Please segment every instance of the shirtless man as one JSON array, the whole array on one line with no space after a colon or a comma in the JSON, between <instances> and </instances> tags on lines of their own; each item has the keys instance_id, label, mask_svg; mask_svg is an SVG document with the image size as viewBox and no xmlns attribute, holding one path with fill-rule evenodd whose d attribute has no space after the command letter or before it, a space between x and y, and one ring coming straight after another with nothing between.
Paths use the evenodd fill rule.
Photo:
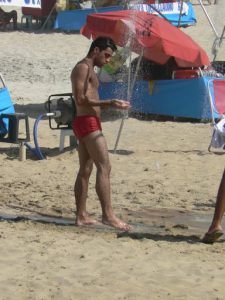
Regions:
<instances>
[{"instance_id":1,"label":"shirtless man","mask_svg":"<svg viewBox=\"0 0 225 300\"><path fill-rule=\"evenodd\" d=\"M76 116L73 122L73 129L75 134L79 141L78 149L80 168L76 179L74 188L76 207L76 219L75 224L79 226L93 224L97 222L91 219L86 209L86 204L89 180L93 167L93 162L97 168L96 181L96 192L100 201L102 210L102 223L125 231L130 230L130 226L119 219L114 215L111 203L110 188L110 171L111 169L106 141L102 133L100 118L100 112L101 108L106 108L110 107L122 109L127 109L130 107L129 102L115 99L110 100L100 101L98 91L99 82L94 69L95 66L102 67L109 62L116 48L114 43L110 38L102 37L98 37L92 44L86 57L76 64L71 74L72 89L76 107Z\"/></svg>"},{"instance_id":2,"label":"shirtless man","mask_svg":"<svg viewBox=\"0 0 225 300\"><path fill-rule=\"evenodd\" d=\"M207 233L204 236L202 242L207 243L211 244L218 240L224 233L221 225L223 214L224 216L225 208L225 169L220 183L220 185L218 191L217 198L214 215L212 222L209 228Z\"/></svg>"}]
</instances>

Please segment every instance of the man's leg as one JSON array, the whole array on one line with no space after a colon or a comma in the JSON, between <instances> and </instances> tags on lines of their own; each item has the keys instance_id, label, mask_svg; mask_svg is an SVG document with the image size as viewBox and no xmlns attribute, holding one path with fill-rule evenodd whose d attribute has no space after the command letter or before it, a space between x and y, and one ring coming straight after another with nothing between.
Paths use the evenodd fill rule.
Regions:
<instances>
[{"instance_id":1,"label":"man's leg","mask_svg":"<svg viewBox=\"0 0 225 300\"><path fill-rule=\"evenodd\" d=\"M103 223L113 227L118 228L122 230L128 230L132 227L130 226L119 219L114 215L111 202L110 189L110 172L111 168L109 160L108 150L107 145L105 139L103 135L100 131L96 131L86 136L83 140L90 156L93 160L95 164L97 169L96 180L96 191L100 201L102 210L102 221Z\"/></svg>"},{"instance_id":2,"label":"man's leg","mask_svg":"<svg viewBox=\"0 0 225 300\"><path fill-rule=\"evenodd\" d=\"M86 209L86 205L88 189L89 180L93 167L93 161L90 157L86 149L85 145L81 142L79 142L78 150L79 156L80 167L79 170L75 183L74 190L76 205L76 219L75 224L79 226L80 225L89 225L95 223L97 222L93 220L89 217L89 215Z\"/></svg>"},{"instance_id":3,"label":"man's leg","mask_svg":"<svg viewBox=\"0 0 225 300\"><path fill-rule=\"evenodd\" d=\"M209 233L214 231L217 230L222 230L222 225L221 225L223 214L224 216L225 208L225 169L220 183L220 185L218 191L216 204L215 207L214 217L213 218L212 223L208 231Z\"/></svg>"},{"instance_id":4,"label":"man's leg","mask_svg":"<svg viewBox=\"0 0 225 300\"><path fill-rule=\"evenodd\" d=\"M217 240L223 235L223 231L221 223L222 222L222 218L224 214L225 210L225 169L220 183L220 185L218 191L217 198L214 215L211 225L208 230L208 231L203 238L203 240L202 241L206 243L213 243Z\"/></svg>"}]
</instances>

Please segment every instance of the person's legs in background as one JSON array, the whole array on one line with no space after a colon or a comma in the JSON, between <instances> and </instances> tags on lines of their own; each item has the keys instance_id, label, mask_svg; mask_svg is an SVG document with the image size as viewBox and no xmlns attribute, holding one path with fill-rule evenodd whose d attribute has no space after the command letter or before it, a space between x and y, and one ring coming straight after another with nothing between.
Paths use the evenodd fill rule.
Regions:
<instances>
[{"instance_id":1,"label":"person's legs in background","mask_svg":"<svg viewBox=\"0 0 225 300\"><path fill-rule=\"evenodd\" d=\"M212 222L208 230L208 231L203 238L203 242L208 243L212 243L219 239L223 234L222 223L221 225L222 220L225 210L225 169L223 173L223 174L218 191L217 197L214 214Z\"/></svg>"}]
</instances>

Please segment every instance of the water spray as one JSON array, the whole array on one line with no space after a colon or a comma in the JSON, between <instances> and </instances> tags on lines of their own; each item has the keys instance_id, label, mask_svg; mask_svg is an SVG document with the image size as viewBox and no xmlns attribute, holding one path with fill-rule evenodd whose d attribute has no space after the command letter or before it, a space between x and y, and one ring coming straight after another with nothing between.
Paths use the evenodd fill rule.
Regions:
<instances>
[{"instance_id":1,"label":"water spray","mask_svg":"<svg viewBox=\"0 0 225 300\"><path fill-rule=\"evenodd\" d=\"M137 76L140 66L141 60L143 56L143 53L144 51L142 47L141 53L139 56L137 64L135 71L134 77L132 83L131 82L131 49L130 52L129 59L128 76L128 80L127 97L128 101L130 101L133 90L136 80ZM123 115L119 129L116 140L113 153L116 153L117 148L122 130L124 125L125 119L129 118L128 117L128 111L125 111Z\"/></svg>"}]
</instances>

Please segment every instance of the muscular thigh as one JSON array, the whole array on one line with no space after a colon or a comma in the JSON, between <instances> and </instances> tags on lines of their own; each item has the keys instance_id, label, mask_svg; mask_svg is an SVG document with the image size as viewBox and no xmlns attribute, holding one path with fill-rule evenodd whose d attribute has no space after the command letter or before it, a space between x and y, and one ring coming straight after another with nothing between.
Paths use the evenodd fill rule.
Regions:
<instances>
[{"instance_id":1,"label":"muscular thigh","mask_svg":"<svg viewBox=\"0 0 225 300\"><path fill-rule=\"evenodd\" d=\"M108 150L105 138L102 133L101 131L96 131L92 133L91 133L83 139L83 143L84 143L89 154L91 158L92 158L96 165L101 164L109 164L109 159Z\"/></svg>"},{"instance_id":2,"label":"muscular thigh","mask_svg":"<svg viewBox=\"0 0 225 300\"><path fill-rule=\"evenodd\" d=\"M78 150L79 158L80 168L80 172L86 172L90 173L92 169L93 165L93 161L89 154L85 145L83 142L79 142Z\"/></svg>"}]
</instances>

